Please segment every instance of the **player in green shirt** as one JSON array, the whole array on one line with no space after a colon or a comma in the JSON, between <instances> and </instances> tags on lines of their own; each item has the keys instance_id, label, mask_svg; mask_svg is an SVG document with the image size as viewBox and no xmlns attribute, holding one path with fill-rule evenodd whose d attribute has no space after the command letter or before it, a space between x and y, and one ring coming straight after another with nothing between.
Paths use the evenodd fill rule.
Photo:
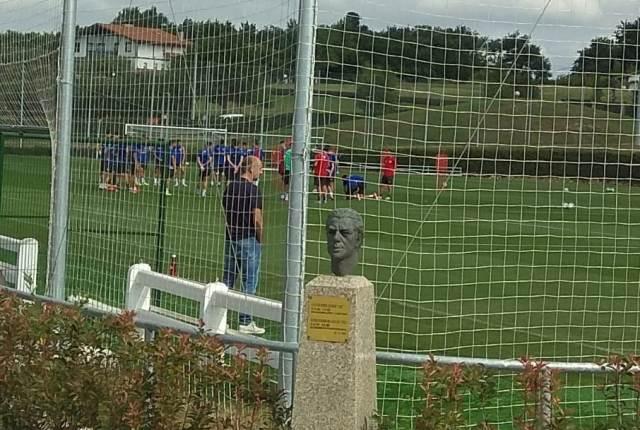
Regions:
<instances>
[{"instance_id":1,"label":"player in green shirt","mask_svg":"<svg viewBox=\"0 0 640 430\"><path fill-rule=\"evenodd\" d=\"M290 145L286 151L285 150L284 157L284 172L283 179L284 189L283 198L286 202L288 199L288 194L290 179L290 175L292 167L292 150Z\"/></svg>"}]
</instances>

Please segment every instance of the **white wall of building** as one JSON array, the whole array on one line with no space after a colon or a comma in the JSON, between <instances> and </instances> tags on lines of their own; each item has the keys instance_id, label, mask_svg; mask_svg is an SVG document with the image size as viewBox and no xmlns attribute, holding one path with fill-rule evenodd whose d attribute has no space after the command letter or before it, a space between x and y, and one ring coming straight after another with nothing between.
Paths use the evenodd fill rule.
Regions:
<instances>
[{"instance_id":1,"label":"white wall of building","mask_svg":"<svg viewBox=\"0 0 640 430\"><path fill-rule=\"evenodd\" d=\"M76 40L76 49L75 56L79 58L85 57L90 53L95 53L99 55L116 55L119 57L130 58L132 61L132 67L139 69L163 70L169 68L171 56L184 55L184 48L182 47L142 43L132 41L121 36L111 35L81 35Z\"/></svg>"}]
</instances>

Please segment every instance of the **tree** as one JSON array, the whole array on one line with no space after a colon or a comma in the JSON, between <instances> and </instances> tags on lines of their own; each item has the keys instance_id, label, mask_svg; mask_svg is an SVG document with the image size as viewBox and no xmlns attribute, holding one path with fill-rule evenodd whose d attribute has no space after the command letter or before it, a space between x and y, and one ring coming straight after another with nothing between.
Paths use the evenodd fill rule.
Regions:
<instances>
[{"instance_id":1,"label":"tree","mask_svg":"<svg viewBox=\"0 0 640 430\"><path fill-rule=\"evenodd\" d=\"M614 35L615 42L618 48L617 54L619 59L622 61L625 72L632 74L640 74L640 18L638 18L633 21L623 21L618 25Z\"/></svg>"},{"instance_id":2,"label":"tree","mask_svg":"<svg viewBox=\"0 0 640 430\"><path fill-rule=\"evenodd\" d=\"M579 51L579 56L574 62L571 70L575 72L604 74L619 73L621 70L621 49L616 43L614 39L607 37L599 37L592 39L589 46Z\"/></svg>"},{"instance_id":3,"label":"tree","mask_svg":"<svg viewBox=\"0 0 640 430\"><path fill-rule=\"evenodd\" d=\"M320 69L319 74L325 77L332 77L337 79L356 80L359 66L371 64L370 58L371 54L371 31L365 26L361 25L360 16L354 12L348 12L345 17L330 26L323 26L318 29L316 37L316 58Z\"/></svg>"},{"instance_id":4,"label":"tree","mask_svg":"<svg viewBox=\"0 0 640 430\"><path fill-rule=\"evenodd\" d=\"M361 18L359 14L355 12L351 11L345 15L344 22L344 31L359 32L360 30L361 22Z\"/></svg>"},{"instance_id":5,"label":"tree","mask_svg":"<svg viewBox=\"0 0 640 430\"><path fill-rule=\"evenodd\" d=\"M139 7L129 7L122 9L114 19L113 24L130 24L139 27L160 28L167 29L173 26L173 24L163 13L158 11L156 7L152 6L151 8L141 11Z\"/></svg>"},{"instance_id":6,"label":"tree","mask_svg":"<svg viewBox=\"0 0 640 430\"><path fill-rule=\"evenodd\" d=\"M484 65L484 58L479 52L484 43L484 38L467 27L445 28L427 26L407 27L400 27L392 26L377 34L373 42L374 66L379 69L391 69L398 73L401 78L413 80L432 79L449 79L472 80L474 68Z\"/></svg>"},{"instance_id":7,"label":"tree","mask_svg":"<svg viewBox=\"0 0 640 430\"><path fill-rule=\"evenodd\" d=\"M498 67L504 71L513 70L516 81L520 80L524 83L541 83L547 80L550 76L551 65L549 59L542 54L540 47L532 43L528 35L524 35L517 31L502 37L504 38L494 40L489 43L489 49L493 54L493 65Z\"/></svg>"},{"instance_id":8,"label":"tree","mask_svg":"<svg viewBox=\"0 0 640 430\"><path fill-rule=\"evenodd\" d=\"M501 83L511 87L511 89L501 88L501 94L509 95L516 91L527 97L534 97L537 93L537 86L547 81L550 77L551 64L548 58L543 55L540 47L532 43L528 35L524 35L517 31L501 38L493 40L488 43L487 65L489 69L487 78L488 82Z\"/></svg>"}]
</instances>

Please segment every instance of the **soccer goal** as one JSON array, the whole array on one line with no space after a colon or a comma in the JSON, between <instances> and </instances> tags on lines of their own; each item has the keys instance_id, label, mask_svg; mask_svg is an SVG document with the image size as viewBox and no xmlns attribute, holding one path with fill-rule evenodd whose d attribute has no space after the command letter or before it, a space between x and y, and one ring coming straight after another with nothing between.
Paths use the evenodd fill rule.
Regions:
<instances>
[{"instance_id":1,"label":"soccer goal","mask_svg":"<svg viewBox=\"0 0 640 430\"><path fill-rule=\"evenodd\" d=\"M125 126L125 135L129 137L142 139L145 138L153 140L180 140L187 148L196 148L210 142L215 143L227 142L228 138L228 134L227 129L217 128L205 128L155 125L128 123Z\"/></svg>"}]
</instances>

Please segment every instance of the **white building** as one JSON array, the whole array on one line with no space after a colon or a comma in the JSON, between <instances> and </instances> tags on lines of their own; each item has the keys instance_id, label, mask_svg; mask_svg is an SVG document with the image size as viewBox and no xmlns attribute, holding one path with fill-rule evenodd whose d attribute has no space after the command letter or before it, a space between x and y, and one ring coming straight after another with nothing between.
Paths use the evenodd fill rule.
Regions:
<instances>
[{"instance_id":1,"label":"white building","mask_svg":"<svg viewBox=\"0 0 640 430\"><path fill-rule=\"evenodd\" d=\"M83 58L89 55L112 55L130 59L133 69L149 69L161 70L169 68L171 56L183 55L188 43L179 36L157 28L136 27L129 24L102 24L98 23L80 30L76 39L75 54L76 58Z\"/></svg>"}]
</instances>

